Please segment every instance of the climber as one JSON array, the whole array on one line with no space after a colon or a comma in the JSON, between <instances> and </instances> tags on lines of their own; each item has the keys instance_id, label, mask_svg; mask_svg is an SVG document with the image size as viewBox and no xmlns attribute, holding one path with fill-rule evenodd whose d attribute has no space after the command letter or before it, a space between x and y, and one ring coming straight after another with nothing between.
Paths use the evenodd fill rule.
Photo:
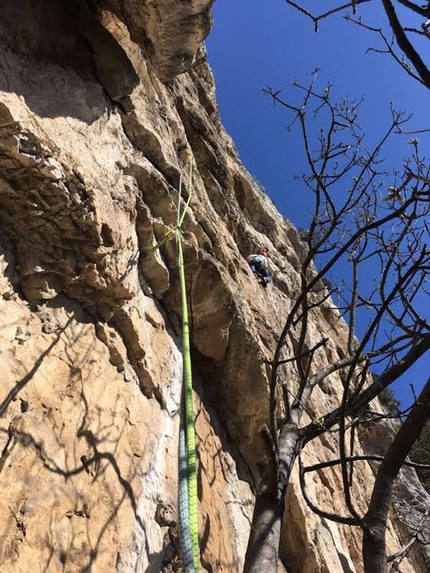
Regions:
<instances>
[{"instance_id":1,"label":"climber","mask_svg":"<svg viewBox=\"0 0 430 573\"><path fill-rule=\"evenodd\" d=\"M271 282L272 278L269 272L268 267L268 254L263 251L259 251L258 254L252 254L247 257L247 261L252 271L257 277L261 279L262 286L266 287Z\"/></svg>"}]
</instances>

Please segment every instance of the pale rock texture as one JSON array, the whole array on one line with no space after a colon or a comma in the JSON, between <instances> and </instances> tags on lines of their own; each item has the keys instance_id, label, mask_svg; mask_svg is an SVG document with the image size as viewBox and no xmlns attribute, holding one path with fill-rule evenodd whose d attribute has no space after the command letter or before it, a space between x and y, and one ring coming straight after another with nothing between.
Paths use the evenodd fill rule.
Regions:
<instances>
[{"instance_id":1,"label":"pale rock texture","mask_svg":"<svg viewBox=\"0 0 430 573\"><path fill-rule=\"evenodd\" d=\"M252 513L255 485L265 453L259 434L268 417L268 373L263 361L270 358L284 317L299 287L298 267L304 248L293 226L282 217L244 168L218 117L214 83L201 43L211 27L210 0L114 0L57 2L50 0L1 1L0 58L0 480L0 559L2 572L132 573L180 571L177 524L177 445L182 372L179 285L174 240L168 240L155 252L151 250L175 224L180 175L184 199L193 194L184 226L185 256L192 328L200 509L201 571L241 572ZM287 498L290 524L282 539L280 571L299 572L361 573L359 532L319 519L305 506L295 474ZM345 346L346 328L329 302L312 316L312 339L328 335L327 358L337 357ZM323 506L344 510L336 468L308 480L310 494ZM274 284L266 291L259 286L248 267L245 256L263 246L271 256ZM341 380L334 374L314 395L310 414L319 416L334 406L341 393ZM306 449L307 461L328 460L335 452L335 436L328 435ZM362 510L368 497L373 468L363 462L356 471L356 493ZM389 550L398 550L410 537L400 515L389 524ZM424 571L422 557L414 551L402 565L403 573Z\"/></svg>"}]
</instances>

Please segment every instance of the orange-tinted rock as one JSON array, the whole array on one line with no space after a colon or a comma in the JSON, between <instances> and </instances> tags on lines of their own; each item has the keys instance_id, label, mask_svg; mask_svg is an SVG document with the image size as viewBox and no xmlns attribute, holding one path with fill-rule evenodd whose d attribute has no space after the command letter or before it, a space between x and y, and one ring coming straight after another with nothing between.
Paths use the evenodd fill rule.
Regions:
<instances>
[{"instance_id":1,"label":"orange-tinted rock","mask_svg":"<svg viewBox=\"0 0 430 573\"><path fill-rule=\"evenodd\" d=\"M178 2L123 2L123 12L115 0L100 1L101 13L84 11L81 18L72 17L67 3L41 1L2 5L0 99L0 467L0 559L2 572L56 571L106 573L180 571L177 540L177 445L182 371L180 330L181 312L174 236L153 253L152 249L175 225L180 173L183 199L190 194L189 168L193 164L192 199L183 227L196 395L202 571L240 573L252 515L254 481L265 453L259 434L268 417L268 377L264 360L270 359L285 316L299 287L298 267L305 250L294 228L283 218L241 164L233 144L218 118L214 82L200 43L210 29L209 0ZM282 541L280 572L362 572L358 531L322 521L306 507L294 475L287 499L288 518ZM328 301L322 312L313 313L309 332L315 342L323 331L331 337L326 359L334 359L345 345L346 327ZM331 469L309 484L310 493L323 507L342 509L339 472ZM247 267L246 256L262 246L270 253L274 284L263 290ZM342 388L340 378L335 374L315 392L309 411L318 417L338 402ZM333 455L336 439L330 435L305 450L308 461L322 461ZM356 470L357 503L363 511L373 470L363 462ZM388 538L390 550L396 550L409 539L401 518L391 521ZM404 573L421 571L420 556L414 554L402 564Z\"/></svg>"}]
</instances>

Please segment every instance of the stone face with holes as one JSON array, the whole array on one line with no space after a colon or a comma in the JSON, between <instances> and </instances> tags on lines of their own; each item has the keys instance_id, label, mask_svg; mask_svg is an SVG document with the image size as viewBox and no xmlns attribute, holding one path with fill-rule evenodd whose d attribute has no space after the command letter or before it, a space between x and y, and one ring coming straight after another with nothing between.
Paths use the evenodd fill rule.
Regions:
<instances>
[{"instance_id":1,"label":"stone face with holes","mask_svg":"<svg viewBox=\"0 0 430 573\"><path fill-rule=\"evenodd\" d=\"M177 539L177 446L181 376L180 297L174 240L153 251L175 224L179 182L182 173L184 199L190 194L189 167L194 164L191 206L183 227L192 337L198 452L202 572L241 572L254 501L253 490L265 452L259 433L267 420L268 380L264 360L270 359L284 316L297 292L303 246L293 226L281 216L242 165L218 115L213 78L201 43L211 27L210 0L167 2L102 0L95 2L58 3L53 0L24 1L16 5L0 0L3 26L0 31L0 477L0 561L4 572L36 571L78 573L181 571ZM293 521L281 542L281 556L290 572L362 572L358 532L320 520L304 505L295 474L286 501ZM336 358L345 346L346 330L327 301L324 311L312 314L311 337L315 342L323 332L331 338L320 360ZM270 253L274 284L265 292L248 269L246 255L262 247ZM338 471L330 469L326 483L309 480L309 492L323 504L343 511L337 492L341 483ZM335 375L314 393L310 413L316 417L328 410L341 395L341 380ZM307 449L307 462L323 461L331 456L336 439L329 435ZM409 538L401 518L392 520L388 533L389 548L395 551ZM358 499L364 507L373 470L364 463L357 468ZM421 571L421 557L413 552L403 566L403 572Z\"/></svg>"}]
</instances>

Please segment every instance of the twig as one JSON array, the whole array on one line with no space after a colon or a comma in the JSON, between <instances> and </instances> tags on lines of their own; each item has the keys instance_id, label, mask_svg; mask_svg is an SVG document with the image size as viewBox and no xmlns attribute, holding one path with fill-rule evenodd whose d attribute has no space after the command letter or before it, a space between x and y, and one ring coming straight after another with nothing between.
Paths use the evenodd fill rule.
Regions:
<instances>
[{"instance_id":1,"label":"twig","mask_svg":"<svg viewBox=\"0 0 430 573\"><path fill-rule=\"evenodd\" d=\"M308 17L313 21L315 29L315 33L319 31L319 21L339 12L345 10L349 8L353 8L353 12L355 13L356 6L370 1L371 0L354 0L351 2L332 9L328 11L317 16L315 16L310 12L292 0L286 0L286 3L290 5L303 14Z\"/></svg>"}]
</instances>

